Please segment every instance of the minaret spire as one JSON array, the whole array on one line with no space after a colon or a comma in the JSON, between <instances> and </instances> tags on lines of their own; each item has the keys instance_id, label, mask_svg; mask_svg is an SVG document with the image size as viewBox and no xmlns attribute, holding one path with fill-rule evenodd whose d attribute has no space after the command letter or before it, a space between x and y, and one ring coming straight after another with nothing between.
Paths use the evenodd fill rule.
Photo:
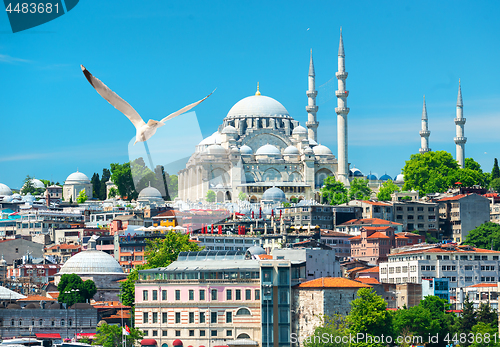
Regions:
<instances>
[{"instance_id":1,"label":"minaret spire","mask_svg":"<svg viewBox=\"0 0 500 347\"><path fill-rule=\"evenodd\" d=\"M348 74L345 70L345 58L342 31L342 27L340 30L340 38L338 56L338 71L336 74L338 81L338 90L336 91L337 101L337 107L335 111L337 114L337 124L338 156L338 180L345 184L344 185L349 186L348 173L348 149L347 145L348 139L348 129L347 116L350 110L347 106L347 98L349 93L346 89L346 79Z\"/></svg>"},{"instance_id":2,"label":"minaret spire","mask_svg":"<svg viewBox=\"0 0 500 347\"><path fill-rule=\"evenodd\" d=\"M456 114L455 122L456 126L456 137L453 139L456 144L456 159L460 167L464 169L465 159L465 144L467 139L464 135L464 125L466 120L463 116L463 106L460 79L459 80L459 86L457 99Z\"/></svg>"},{"instance_id":3,"label":"minaret spire","mask_svg":"<svg viewBox=\"0 0 500 347\"><path fill-rule=\"evenodd\" d=\"M315 73L312 52L311 48L309 69L308 78L308 89L306 92L308 99L308 105L306 106L306 110L308 114L308 120L306 123L308 130L308 138L313 141L317 142L317 128L319 124L316 119L316 114L318 110L318 106L316 106L316 100L317 92L315 89Z\"/></svg>"},{"instance_id":4,"label":"minaret spire","mask_svg":"<svg viewBox=\"0 0 500 347\"><path fill-rule=\"evenodd\" d=\"M428 129L428 121L426 105L425 96L424 94L423 101L422 122L422 128L420 132L419 131L421 138L421 147L419 150L420 153L425 153L431 151L429 147L429 140L430 132Z\"/></svg>"}]
</instances>

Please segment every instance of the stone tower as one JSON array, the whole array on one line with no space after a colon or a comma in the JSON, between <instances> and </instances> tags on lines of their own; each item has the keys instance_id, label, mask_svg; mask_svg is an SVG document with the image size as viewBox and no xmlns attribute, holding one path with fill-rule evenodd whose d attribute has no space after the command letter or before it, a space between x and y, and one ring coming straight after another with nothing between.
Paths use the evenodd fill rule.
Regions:
<instances>
[{"instance_id":1,"label":"stone tower","mask_svg":"<svg viewBox=\"0 0 500 347\"><path fill-rule=\"evenodd\" d=\"M311 50L310 61L308 77L308 89L306 92L308 99L308 105L306 106L306 110L308 114L308 120L306 123L308 130L308 138L316 142L317 142L317 128L319 124L316 118L316 114L318 110L318 106L316 106L316 100L317 92L315 89L315 73L312 54L312 48Z\"/></svg>"},{"instance_id":2,"label":"stone tower","mask_svg":"<svg viewBox=\"0 0 500 347\"><path fill-rule=\"evenodd\" d=\"M464 135L464 125L466 120L463 116L463 108L462 95L460 81L459 79L459 85L457 101L455 122L456 126L456 137L453 139L456 144L456 159L460 167L464 169L465 159L465 144L467 139Z\"/></svg>"},{"instance_id":3,"label":"stone tower","mask_svg":"<svg viewBox=\"0 0 500 347\"><path fill-rule=\"evenodd\" d=\"M429 140L430 132L428 129L428 120L426 107L425 96L424 94L423 104L422 119L422 128L420 132L419 131L421 138L421 147L418 151L422 154L431 151L429 147Z\"/></svg>"},{"instance_id":4,"label":"stone tower","mask_svg":"<svg viewBox=\"0 0 500 347\"><path fill-rule=\"evenodd\" d=\"M338 71L336 74L338 81L338 90L336 91L337 101L337 107L335 111L337 114L337 123L338 155L338 180L346 185L349 185L348 176L348 149L347 145L348 137L348 129L347 116L349 112L349 108L347 106L347 98L349 93L346 89L346 79L348 74L345 70L345 58L342 32L341 28L340 35L340 39L338 55Z\"/></svg>"}]
</instances>

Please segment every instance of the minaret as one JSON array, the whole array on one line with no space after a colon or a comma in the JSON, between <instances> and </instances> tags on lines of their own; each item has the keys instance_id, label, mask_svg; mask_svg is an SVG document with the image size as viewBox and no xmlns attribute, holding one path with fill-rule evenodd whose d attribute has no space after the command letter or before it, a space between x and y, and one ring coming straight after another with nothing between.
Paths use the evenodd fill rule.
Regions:
<instances>
[{"instance_id":1,"label":"minaret","mask_svg":"<svg viewBox=\"0 0 500 347\"><path fill-rule=\"evenodd\" d=\"M459 87L457 101L455 122L456 126L456 137L453 139L456 144L456 159L460 167L464 169L465 159L465 144L467 139L464 135L464 125L466 120L463 116L463 106L461 89L460 80L459 81Z\"/></svg>"},{"instance_id":2,"label":"minaret","mask_svg":"<svg viewBox=\"0 0 500 347\"><path fill-rule=\"evenodd\" d=\"M342 27L340 33L340 39L338 55L338 71L336 74L338 81L338 90L336 91L337 101L337 108L334 110L337 114L337 123L338 155L338 180L346 185L349 185L348 176L348 153L347 142L348 138L347 121L347 116L349 112L349 108L347 106L347 97L349 93L346 89L346 83L345 81L348 75L345 71L345 59L342 32Z\"/></svg>"},{"instance_id":3,"label":"minaret","mask_svg":"<svg viewBox=\"0 0 500 347\"><path fill-rule=\"evenodd\" d=\"M429 147L429 140L430 132L428 129L428 123L427 112L426 108L425 95L424 96L423 102L422 121L422 128L420 132L419 131L421 138L421 147L418 151L422 154L431 151Z\"/></svg>"},{"instance_id":4,"label":"minaret","mask_svg":"<svg viewBox=\"0 0 500 347\"><path fill-rule=\"evenodd\" d=\"M308 130L308 138L316 142L317 142L317 128L319 124L316 119L316 114L318 110L318 106L316 106L316 100L317 92L315 89L315 74L312 53L312 48L311 50L310 61L308 77L308 89L306 92L308 99L308 105L306 106L306 110L308 114L308 120L306 123Z\"/></svg>"}]
</instances>

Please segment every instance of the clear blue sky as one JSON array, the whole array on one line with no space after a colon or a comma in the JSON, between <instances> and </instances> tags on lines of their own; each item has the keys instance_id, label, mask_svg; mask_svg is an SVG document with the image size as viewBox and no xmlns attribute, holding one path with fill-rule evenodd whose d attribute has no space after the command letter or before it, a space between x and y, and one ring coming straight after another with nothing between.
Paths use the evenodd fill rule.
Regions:
<instances>
[{"instance_id":1,"label":"clear blue sky","mask_svg":"<svg viewBox=\"0 0 500 347\"><path fill-rule=\"evenodd\" d=\"M84 0L64 16L35 28L12 35L6 13L0 15L0 74L2 82L0 98L1 129L0 182L17 189L27 174L60 182L77 169L90 177L113 162L128 161L128 142L136 134L132 124L97 94L84 78L79 65L83 65L132 105L146 119L158 119L206 95L216 87L218 91L195 109L203 138L214 132L232 106L242 98L254 94L259 80L262 94L279 100L303 126L308 116L305 112L309 50L313 48L317 86L327 83L337 71L339 28L343 27L349 95L349 162L366 173L397 175L410 155L418 152L422 96L426 95L431 134L430 147L434 150L447 150L455 156L454 123L458 78L462 79L467 157L475 158L485 170L490 171L495 157L499 157L500 106L500 27L498 23L499 2L441 1L402 2L398 1L140 1L136 0L110 1ZM335 83L319 88L319 141L337 153L335 98L330 98L336 87Z\"/></svg>"}]
</instances>

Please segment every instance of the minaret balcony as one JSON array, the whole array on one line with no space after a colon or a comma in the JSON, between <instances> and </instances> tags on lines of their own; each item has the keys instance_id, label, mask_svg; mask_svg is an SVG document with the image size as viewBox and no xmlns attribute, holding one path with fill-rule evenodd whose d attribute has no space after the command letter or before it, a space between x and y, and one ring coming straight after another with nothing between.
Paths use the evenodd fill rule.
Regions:
<instances>
[{"instance_id":1,"label":"minaret balcony","mask_svg":"<svg viewBox=\"0 0 500 347\"><path fill-rule=\"evenodd\" d=\"M467 138L465 137L455 137L454 140L455 143L458 144L465 144L467 140Z\"/></svg>"},{"instance_id":2,"label":"minaret balcony","mask_svg":"<svg viewBox=\"0 0 500 347\"><path fill-rule=\"evenodd\" d=\"M464 125L466 122L466 118L455 118L454 121L456 125Z\"/></svg>"},{"instance_id":3,"label":"minaret balcony","mask_svg":"<svg viewBox=\"0 0 500 347\"><path fill-rule=\"evenodd\" d=\"M306 126L307 128L316 129L318 127L319 123L320 122L312 121L308 121L306 122Z\"/></svg>"},{"instance_id":4,"label":"minaret balcony","mask_svg":"<svg viewBox=\"0 0 500 347\"><path fill-rule=\"evenodd\" d=\"M318 106L306 106L306 111L309 113L316 113L318 110Z\"/></svg>"},{"instance_id":5,"label":"minaret balcony","mask_svg":"<svg viewBox=\"0 0 500 347\"><path fill-rule=\"evenodd\" d=\"M420 148L419 151L421 154L431 151L431 149L429 148Z\"/></svg>"},{"instance_id":6,"label":"minaret balcony","mask_svg":"<svg viewBox=\"0 0 500 347\"><path fill-rule=\"evenodd\" d=\"M344 71L345 72L336 72L336 74L335 74L337 78L338 79L339 79L343 80L347 78L348 74L348 73Z\"/></svg>"},{"instance_id":7,"label":"minaret balcony","mask_svg":"<svg viewBox=\"0 0 500 347\"><path fill-rule=\"evenodd\" d=\"M338 107L334 109L337 114L343 114L347 115L349 113L350 109L346 107Z\"/></svg>"},{"instance_id":8,"label":"minaret balcony","mask_svg":"<svg viewBox=\"0 0 500 347\"><path fill-rule=\"evenodd\" d=\"M428 137L430 135L430 131L428 130L421 130L419 133L421 137Z\"/></svg>"},{"instance_id":9,"label":"minaret balcony","mask_svg":"<svg viewBox=\"0 0 500 347\"><path fill-rule=\"evenodd\" d=\"M344 97L342 96L347 97L349 95L349 91L345 91L337 90L336 89L335 94L338 97Z\"/></svg>"},{"instance_id":10,"label":"minaret balcony","mask_svg":"<svg viewBox=\"0 0 500 347\"><path fill-rule=\"evenodd\" d=\"M306 92L307 97L315 97L317 96L317 92L316 90L312 91L309 90L307 91Z\"/></svg>"}]
</instances>

